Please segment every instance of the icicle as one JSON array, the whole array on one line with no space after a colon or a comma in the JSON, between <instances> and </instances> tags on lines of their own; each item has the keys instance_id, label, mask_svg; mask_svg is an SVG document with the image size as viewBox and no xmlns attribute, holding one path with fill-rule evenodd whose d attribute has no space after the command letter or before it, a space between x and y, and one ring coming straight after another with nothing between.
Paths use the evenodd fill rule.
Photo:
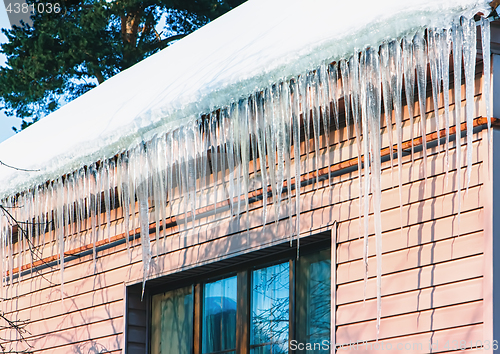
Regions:
<instances>
[{"instance_id":1,"label":"icicle","mask_svg":"<svg viewBox=\"0 0 500 354\"><path fill-rule=\"evenodd\" d=\"M307 87L307 75L300 75L298 81L298 87L300 98L300 103L302 115L304 130L304 137L305 135L304 141L305 147L306 165L309 157L310 127L310 123L309 119L310 115L310 108L308 104L307 94L308 96Z\"/></svg>"},{"instance_id":2,"label":"icicle","mask_svg":"<svg viewBox=\"0 0 500 354\"><path fill-rule=\"evenodd\" d=\"M410 130L411 148L411 152L412 164L414 161L414 144L413 140L414 136L414 98L415 76L415 70L414 59L413 46L411 41L406 36L403 40L403 66L405 86L405 92L410 121Z\"/></svg>"},{"instance_id":3,"label":"icicle","mask_svg":"<svg viewBox=\"0 0 500 354\"><path fill-rule=\"evenodd\" d=\"M109 162L110 184L110 208L109 212L111 215L111 211L114 210L114 218L116 221L117 215L116 196L115 189L117 185L117 174L116 163L114 158L111 158ZM115 225L115 234L117 231L117 229Z\"/></svg>"},{"instance_id":4,"label":"icicle","mask_svg":"<svg viewBox=\"0 0 500 354\"><path fill-rule=\"evenodd\" d=\"M79 204L78 205L79 195L79 190L78 175L78 171L74 171L72 175L72 199L70 200L71 204L71 210L70 214L73 219L73 232L75 236L75 237L79 236L78 223L79 225L79 208L78 210Z\"/></svg>"},{"instance_id":5,"label":"icicle","mask_svg":"<svg viewBox=\"0 0 500 354\"><path fill-rule=\"evenodd\" d=\"M162 221L162 235L164 238L164 243L167 236L166 231L167 219L166 210L167 194L166 196L167 186L166 163L166 134L160 136L157 140L157 145L156 147L158 164L157 169L159 176L159 191L160 201L155 201L155 209L156 207L156 202L160 203L160 217Z\"/></svg>"},{"instance_id":6,"label":"icicle","mask_svg":"<svg viewBox=\"0 0 500 354\"><path fill-rule=\"evenodd\" d=\"M122 208L123 218L123 231L125 236L127 251L129 258L131 257L130 248L130 202L131 204L130 195L129 182L130 178L129 171L129 166L128 151L119 157L119 162L117 165L119 169L121 169L120 175L122 180L118 183L120 187L119 192L119 204Z\"/></svg>"},{"instance_id":7,"label":"icicle","mask_svg":"<svg viewBox=\"0 0 500 354\"><path fill-rule=\"evenodd\" d=\"M275 213L276 221L278 221L280 217L280 210L282 194L285 175L284 177L285 145L285 129L284 118L281 106L281 87L284 83L279 83L273 87L272 96L273 94L273 104L274 120L273 120L276 149L276 164L274 168L276 169L276 194Z\"/></svg>"},{"instance_id":8,"label":"icicle","mask_svg":"<svg viewBox=\"0 0 500 354\"><path fill-rule=\"evenodd\" d=\"M377 271L377 341L378 339L380 330L381 308L381 281L382 271L381 267L382 247L381 222L381 156L380 151L381 147L380 136L380 108L381 96L380 87L381 83L378 53L371 48L366 51L367 87L366 85L367 97L367 106L368 120L370 127L371 157L371 168L373 195L374 219L376 243Z\"/></svg>"},{"instance_id":9,"label":"icicle","mask_svg":"<svg viewBox=\"0 0 500 354\"><path fill-rule=\"evenodd\" d=\"M318 189L319 175L319 162L320 140L320 115L319 92L319 76L317 72L311 72L309 78L308 82L309 86L309 90L311 94L311 105L313 128L314 137L315 157L316 181L316 186Z\"/></svg>"},{"instance_id":10,"label":"icicle","mask_svg":"<svg viewBox=\"0 0 500 354\"><path fill-rule=\"evenodd\" d=\"M353 57L350 60L350 65L351 73L350 71L352 98L352 107L354 122L356 137L357 148L358 152L357 156L358 172L358 221L359 235L362 236L362 226L363 204L362 172L362 157L361 128L360 95L361 90L359 72L359 62L358 53L354 53Z\"/></svg>"},{"instance_id":11,"label":"icicle","mask_svg":"<svg viewBox=\"0 0 500 354\"><path fill-rule=\"evenodd\" d=\"M437 142L438 148L440 144L439 133L440 128L439 121L439 102L438 102L441 89L440 88L440 80L441 82L440 73L440 46L439 44L440 40L439 33L435 30L428 30L428 55L431 77L432 87L433 103L434 107L435 119L436 130L438 134Z\"/></svg>"},{"instance_id":12,"label":"icicle","mask_svg":"<svg viewBox=\"0 0 500 354\"><path fill-rule=\"evenodd\" d=\"M35 210L34 211L34 234L33 243L35 246L39 246L40 242L40 224L41 220L40 219L41 211L40 190L40 186L38 186L34 188L33 200ZM0 234L1 232L1 225L0 227ZM0 214L0 220L1 218L1 212ZM0 204L1 206L1 202L0 200ZM0 241L1 243L1 238ZM1 289L1 284L0 287ZM0 297L1 299L1 294Z\"/></svg>"},{"instance_id":13,"label":"icicle","mask_svg":"<svg viewBox=\"0 0 500 354\"><path fill-rule=\"evenodd\" d=\"M292 209L291 200L292 196L291 187L291 172L292 126L291 116L290 115L291 109L290 82L284 82L281 86L280 100L281 108L281 113L283 120L284 144L284 163L285 169L284 173L286 177L287 185L287 206L289 222L289 226L290 244L292 241L293 231L292 216ZM326 72L322 71L323 74L325 74L323 84L326 85ZM330 123L326 129L327 123L325 123L325 132ZM325 70L324 66L321 70ZM327 144L327 150L328 148L328 142Z\"/></svg>"},{"instance_id":14,"label":"icicle","mask_svg":"<svg viewBox=\"0 0 500 354\"><path fill-rule=\"evenodd\" d=\"M345 109L345 115L346 125L347 139L351 138L350 137L350 114L351 116L350 107L350 92L351 92L349 72L349 67L347 61L343 59L340 62L340 67L342 79L342 85L344 101Z\"/></svg>"},{"instance_id":15,"label":"icicle","mask_svg":"<svg viewBox=\"0 0 500 354\"><path fill-rule=\"evenodd\" d=\"M172 221L173 214L174 188L173 182L174 178L174 172L173 167L174 161L173 138L173 133L169 132L166 137L167 153L166 159L167 163L167 184L167 193L169 208L169 213L170 221ZM206 146L207 149L208 147L209 124L208 119L205 122L205 124ZM205 167L204 176L206 176L206 166L208 162L208 156L207 160L204 166Z\"/></svg>"},{"instance_id":16,"label":"icicle","mask_svg":"<svg viewBox=\"0 0 500 354\"><path fill-rule=\"evenodd\" d=\"M490 40L491 42L490 24L489 19L482 17L480 22L481 26L482 58L483 56L483 90L484 100L486 108L487 121L488 137L488 156L489 156L491 141L491 113L490 80L491 82L490 74L491 70L490 57Z\"/></svg>"},{"instance_id":17,"label":"icicle","mask_svg":"<svg viewBox=\"0 0 500 354\"><path fill-rule=\"evenodd\" d=\"M397 142L398 177L400 210L401 230L403 227L403 211L402 206L403 202L402 197L402 142L403 138L402 119L402 74L403 76L401 57L401 45L399 41L393 41L388 44L389 60L389 68L392 93L392 99L394 107L396 120Z\"/></svg>"},{"instance_id":18,"label":"icicle","mask_svg":"<svg viewBox=\"0 0 500 354\"><path fill-rule=\"evenodd\" d=\"M227 157L226 144L226 137L225 135L226 129L225 129L227 113L227 108L225 107L220 109L219 114L219 122L218 139L219 143L220 161L221 181L222 189L224 193L227 191L226 182L226 161Z\"/></svg>"},{"instance_id":19,"label":"icicle","mask_svg":"<svg viewBox=\"0 0 500 354\"><path fill-rule=\"evenodd\" d=\"M178 154L178 169L179 171L178 176L179 182L179 186L182 186L182 190L179 194L179 199L182 195L182 209L180 205L179 213L180 215L180 209L184 211L184 226L187 230L188 217L189 201L188 176L189 176L188 162L187 159L186 142L187 126L181 126L178 130L178 138L177 142ZM218 147L217 139L215 139L215 158L217 162L217 145ZM217 184L217 178L213 181ZM217 177L217 173L216 173L214 177ZM217 189L216 191L216 198L217 196ZM217 204L217 197L215 202Z\"/></svg>"},{"instance_id":20,"label":"icicle","mask_svg":"<svg viewBox=\"0 0 500 354\"><path fill-rule=\"evenodd\" d=\"M415 35L414 42L415 61L417 74L418 90L420 114L423 158L423 168L425 181L427 179L427 152L426 129L426 83L427 79L426 76L427 70L426 43L423 32L420 31Z\"/></svg>"},{"instance_id":21,"label":"icicle","mask_svg":"<svg viewBox=\"0 0 500 354\"><path fill-rule=\"evenodd\" d=\"M248 118L250 127L251 137L251 153L253 165L253 175L255 181L257 177L257 172L258 166L257 168L258 148L258 123L257 100L257 94L253 94L249 99L249 114Z\"/></svg>"},{"instance_id":22,"label":"icicle","mask_svg":"<svg viewBox=\"0 0 500 354\"><path fill-rule=\"evenodd\" d=\"M454 78L454 87L455 121L455 126L456 130L455 141L456 149L455 147L456 157L457 179L457 206L458 210L457 217L457 225L458 230L457 235L460 235L461 194L462 185L461 178L461 166L462 162L461 153L461 99L462 55L462 30L460 25L454 24L452 30L453 54Z\"/></svg>"},{"instance_id":23,"label":"icicle","mask_svg":"<svg viewBox=\"0 0 500 354\"><path fill-rule=\"evenodd\" d=\"M266 154L263 159L267 157L269 170L268 173L270 180L273 204L276 208L277 202L277 192L276 188L277 184L276 179L276 149L277 141L275 125L276 116L274 118L274 111L272 95L272 87L270 87L264 91L264 105L265 127L265 136ZM267 198L267 189L263 189L263 197ZM275 220L277 223L277 214L275 214Z\"/></svg>"},{"instance_id":24,"label":"icicle","mask_svg":"<svg viewBox=\"0 0 500 354\"><path fill-rule=\"evenodd\" d=\"M335 124L337 130L340 129L338 104L338 96L339 98L338 89L338 72L337 63L333 63L329 68L328 74L329 76L329 102L333 102L334 118Z\"/></svg>"},{"instance_id":25,"label":"icicle","mask_svg":"<svg viewBox=\"0 0 500 354\"><path fill-rule=\"evenodd\" d=\"M463 27L464 31L463 44L464 66L466 86L466 105L467 143L467 175L466 186L467 192L469 187L472 165L472 149L474 109L474 92L475 70L476 48L476 26L473 18L469 19L470 20L463 19Z\"/></svg>"},{"instance_id":26,"label":"icicle","mask_svg":"<svg viewBox=\"0 0 500 354\"><path fill-rule=\"evenodd\" d=\"M87 217L86 213L86 199L88 195L87 189L88 181L85 177L85 168L81 168L78 170L79 190L78 206L79 212L79 225L78 229L81 234L85 228L86 229L88 228L84 224ZM45 219L44 217L46 212L43 210L42 219L42 225L45 225Z\"/></svg>"},{"instance_id":27,"label":"icicle","mask_svg":"<svg viewBox=\"0 0 500 354\"><path fill-rule=\"evenodd\" d=\"M102 222L101 218L102 214L102 198L104 186L104 175L103 160L99 161L96 176L97 176L96 189L97 187L96 194L96 201L97 207L96 214L96 241L100 240L99 239L99 233L102 237L105 231L101 229Z\"/></svg>"},{"instance_id":28,"label":"icicle","mask_svg":"<svg viewBox=\"0 0 500 354\"><path fill-rule=\"evenodd\" d=\"M146 144L147 158L148 168L151 173L152 185L152 189L148 192L153 195L154 214L155 222L155 239L156 257L158 257L160 253L159 245L160 223L160 198L159 191L161 188L157 167L158 166L158 162L157 158L158 152L156 148L157 144L157 137L154 137L150 142Z\"/></svg>"},{"instance_id":29,"label":"icicle","mask_svg":"<svg viewBox=\"0 0 500 354\"><path fill-rule=\"evenodd\" d=\"M73 178L72 174L68 174L65 179L66 193L66 199L64 203L66 212L65 219L65 224L67 228L67 232L66 233L68 240L73 234L72 223L73 225L73 203L74 199L73 186Z\"/></svg>"},{"instance_id":30,"label":"icicle","mask_svg":"<svg viewBox=\"0 0 500 354\"><path fill-rule=\"evenodd\" d=\"M202 188L208 188L209 183L207 179L208 178L207 167L209 163L208 154L208 150L211 150L210 141L210 121L209 117L204 117L202 122L203 126L203 130L202 151L204 151L204 157L202 163L201 169L202 179ZM171 145L171 135L170 132L167 136L167 150L170 152L169 146ZM169 174L167 170L167 175Z\"/></svg>"},{"instance_id":31,"label":"icicle","mask_svg":"<svg viewBox=\"0 0 500 354\"><path fill-rule=\"evenodd\" d=\"M63 185L62 178L58 178L56 182L57 203L56 208L57 232L57 239L59 251L60 276L61 278L61 300L65 299L64 298L64 263L65 259L64 255L65 245L64 224L63 219L63 208L65 189Z\"/></svg>"},{"instance_id":32,"label":"icicle","mask_svg":"<svg viewBox=\"0 0 500 354\"><path fill-rule=\"evenodd\" d=\"M330 187L332 182L331 175L331 162L329 158L330 142L330 109L328 75L326 65L322 65L319 70L320 99L321 111L321 115L323 119L323 124L325 139L325 145L326 149L325 153L328 160L327 162L328 170L328 180ZM290 126L289 122L289 114L284 112L285 116L285 121L287 125L288 129L286 130L289 138L288 141L290 141L290 135L289 131ZM288 110L290 103L288 100L284 105L284 108ZM287 147L287 151L290 151L291 146L288 143ZM287 91L287 99L289 99ZM288 90L288 85L285 85L287 88Z\"/></svg>"},{"instance_id":33,"label":"icicle","mask_svg":"<svg viewBox=\"0 0 500 354\"><path fill-rule=\"evenodd\" d=\"M55 235L56 227L54 223L54 195L53 184L51 181L48 186L47 196L46 203L46 210L47 220L46 218L47 226L47 231L48 237L44 237L44 243L42 247L44 248L47 241L52 241L51 240L55 239Z\"/></svg>"},{"instance_id":34,"label":"icicle","mask_svg":"<svg viewBox=\"0 0 500 354\"><path fill-rule=\"evenodd\" d=\"M249 229L249 201L248 196L249 192L249 177L250 155L250 138L251 134L249 134L250 130L249 121L249 109L248 105L249 103L247 99L244 100L240 101L238 109L239 109L239 114L238 116L240 121L239 128L239 136L241 148L241 161L243 180L243 190L239 189L238 192L239 197L244 192L245 203L247 233ZM256 155L254 150L254 160Z\"/></svg>"},{"instance_id":35,"label":"icicle","mask_svg":"<svg viewBox=\"0 0 500 354\"><path fill-rule=\"evenodd\" d=\"M256 110L257 115L256 119L256 123L257 133L256 131L258 149L261 175L262 184L263 212L263 224L265 228L267 217L267 176L266 163L265 140L265 135L266 125L265 121L263 99L262 94L257 94L255 97L257 105Z\"/></svg>"},{"instance_id":36,"label":"icicle","mask_svg":"<svg viewBox=\"0 0 500 354\"><path fill-rule=\"evenodd\" d=\"M293 136L294 154L295 176L295 199L296 227L297 249L299 248L300 238L300 189L301 185L300 156L300 120L298 84L296 79L291 81L292 109L292 128Z\"/></svg>"},{"instance_id":37,"label":"icicle","mask_svg":"<svg viewBox=\"0 0 500 354\"><path fill-rule=\"evenodd\" d=\"M149 233L149 216L148 193L149 195L148 186L148 173L147 168L143 168L148 164L140 164L140 155L145 151L139 147L136 159L136 169L142 169L142 175L138 184L137 185L137 193L139 205L140 232L142 251L143 273L143 285L141 298L144 296L145 284L149 274L151 255L151 249Z\"/></svg>"},{"instance_id":38,"label":"icicle","mask_svg":"<svg viewBox=\"0 0 500 354\"><path fill-rule=\"evenodd\" d=\"M214 212L217 213L218 191L218 161L217 157L218 151L217 152L218 147L217 136L218 123L216 113L212 113L210 116L211 121L210 124L210 133L211 155L211 170L213 177L214 184L213 186L214 190L213 195L214 193Z\"/></svg>"},{"instance_id":39,"label":"icicle","mask_svg":"<svg viewBox=\"0 0 500 354\"><path fill-rule=\"evenodd\" d=\"M394 153L393 148L394 145L393 140L392 111L392 98L393 92L396 88L392 86L391 77L392 73L391 71L390 64L389 43L383 43L380 48L380 60L382 83L383 95L384 113L387 130L387 134L389 139L389 151L390 155L391 175L392 180L394 183L393 172L393 168L394 164L393 157Z\"/></svg>"},{"instance_id":40,"label":"icicle","mask_svg":"<svg viewBox=\"0 0 500 354\"><path fill-rule=\"evenodd\" d=\"M111 210L110 197L110 176L109 163L107 159L104 159L103 163L101 168L103 173L101 178L103 179L102 184L103 182L104 205L104 211L106 219L106 227L108 239L108 242L110 242L111 233L110 226L110 214ZM102 211L100 209L100 214Z\"/></svg>"},{"instance_id":41,"label":"icicle","mask_svg":"<svg viewBox=\"0 0 500 354\"><path fill-rule=\"evenodd\" d=\"M369 208L370 172L369 174L370 167L369 156L370 146L369 125L367 107L367 92L366 88L367 84L366 57L366 51L364 51L361 56L359 73L360 75L362 120L363 140L364 179L363 213L364 221L364 232L363 261L365 270L364 277L364 301L366 298L366 290L368 270L368 244L369 222L368 223Z\"/></svg>"},{"instance_id":42,"label":"icicle","mask_svg":"<svg viewBox=\"0 0 500 354\"><path fill-rule=\"evenodd\" d=\"M444 30L442 34L442 39L440 43L441 44L440 49L441 61L442 69L443 91L444 110L445 120L446 137L445 146L445 169L446 183L448 182L449 162L449 140L450 120L449 105L450 107L449 90L449 61L451 46L451 35L450 30Z\"/></svg>"},{"instance_id":43,"label":"icicle","mask_svg":"<svg viewBox=\"0 0 500 354\"><path fill-rule=\"evenodd\" d=\"M198 149L200 153L200 163L199 167L200 177L199 187L200 191L199 206L200 209L204 204L203 203L202 197L204 193L204 189L206 188L206 177L208 152L207 143L207 134L205 134L205 124L207 120L204 116L200 116L198 120L198 142L199 146ZM168 181L169 177L168 172L168 156L169 156L167 151L168 147L168 143L165 143L165 151L163 157L165 160L165 186L168 186ZM167 188L167 196L168 194L168 187ZM165 139L168 140L167 136Z\"/></svg>"},{"instance_id":44,"label":"icicle","mask_svg":"<svg viewBox=\"0 0 500 354\"><path fill-rule=\"evenodd\" d=\"M196 138L196 133L197 125L194 121L188 128L186 133L185 142L186 154L187 180L189 201L191 213L191 217L192 227L194 227L196 212L196 205L195 201L196 195L196 174L197 176L196 155L197 151L196 150L197 143Z\"/></svg>"},{"instance_id":45,"label":"icicle","mask_svg":"<svg viewBox=\"0 0 500 354\"><path fill-rule=\"evenodd\" d=\"M96 240L97 236L96 229L96 223L95 221L97 212L96 207L97 203L96 180L97 172L95 168L95 164L93 164L87 168L86 175L86 180L88 181L89 185L87 201L87 212L88 218L91 222L90 229L91 227L91 234L93 249L92 255L93 257L93 272L96 273ZM50 207L48 211L52 210Z\"/></svg>"},{"instance_id":46,"label":"icicle","mask_svg":"<svg viewBox=\"0 0 500 354\"><path fill-rule=\"evenodd\" d=\"M233 103L230 107L230 114L225 126L226 130L226 152L228 165L229 183L229 197L231 212L231 216L235 215L234 214L234 206L235 188L234 184L235 158L234 149L235 151L234 142L234 125L238 120L238 113L239 113L237 105ZM238 197L239 200L239 194Z\"/></svg>"}]
</instances>

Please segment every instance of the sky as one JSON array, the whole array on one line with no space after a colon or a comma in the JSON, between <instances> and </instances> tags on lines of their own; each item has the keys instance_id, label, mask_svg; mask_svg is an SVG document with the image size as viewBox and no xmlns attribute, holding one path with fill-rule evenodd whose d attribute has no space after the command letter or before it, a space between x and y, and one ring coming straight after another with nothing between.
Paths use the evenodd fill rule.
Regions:
<instances>
[{"instance_id":1,"label":"sky","mask_svg":"<svg viewBox=\"0 0 500 354\"><path fill-rule=\"evenodd\" d=\"M21 120L15 117L8 117L2 112L0 112L0 142L4 141L15 134L11 127L15 126L19 128ZM7 15L3 1L0 1L0 28L10 28L10 24ZM4 43L6 41L6 37L0 32L0 43ZM5 61L5 57L0 54L0 62L2 65Z\"/></svg>"}]
</instances>

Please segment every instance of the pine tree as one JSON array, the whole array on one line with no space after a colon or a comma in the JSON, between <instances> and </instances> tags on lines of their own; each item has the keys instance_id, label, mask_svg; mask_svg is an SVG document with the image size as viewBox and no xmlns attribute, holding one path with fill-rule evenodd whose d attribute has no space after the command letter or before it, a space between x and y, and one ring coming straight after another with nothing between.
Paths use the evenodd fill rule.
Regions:
<instances>
[{"instance_id":1,"label":"pine tree","mask_svg":"<svg viewBox=\"0 0 500 354\"><path fill-rule=\"evenodd\" d=\"M35 11L32 25L13 26L11 30L3 30L9 41L1 47L7 58L6 67L0 68L0 97L6 114L10 116L14 115L22 119L21 130L65 103L83 94L112 76L160 50L238 5L246 0L64 0L53 0L54 4L60 1L60 9L55 7L51 13ZM157 28L162 15L166 20L164 30L158 33ZM28 0L28 4L34 4L35 10L39 3Z\"/></svg>"}]
</instances>

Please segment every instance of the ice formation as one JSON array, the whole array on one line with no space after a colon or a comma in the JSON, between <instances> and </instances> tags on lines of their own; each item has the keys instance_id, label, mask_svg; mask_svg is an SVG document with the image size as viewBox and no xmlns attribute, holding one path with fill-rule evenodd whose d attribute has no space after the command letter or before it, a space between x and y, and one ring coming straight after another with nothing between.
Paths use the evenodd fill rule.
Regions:
<instances>
[{"instance_id":1,"label":"ice formation","mask_svg":"<svg viewBox=\"0 0 500 354\"><path fill-rule=\"evenodd\" d=\"M382 253L381 198L382 139L381 126L383 109L391 146L391 166L397 173L401 209L403 124L410 132L413 159L413 133L418 129L423 141L423 176L427 177L426 135L429 128L426 111L427 69L429 65L435 116L434 131L444 125L447 172L450 123L449 100L449 55L453 56L455 102L460 102L461 66L463 55L466 93L467 153L467 187L469 183L471 167L476 35L476 24L471 16L480 11L486 13L486 3L464 2L459 6L443 0L436 10L434 2L420 1L417 8L404 9L403 13L419 12L421 22L410 23L404 30L392 29L391 35L369 37L362 27L356 39L344 35L347 48L338 43L319 36L311 46L298 43L309 50L292 65L289 58L256 75L254 65L244 70L237 79L231 70L221 78L229 82L214 90L221 79L211 74L207 93L188 92L184 104L159 109L155 100L146 115L134 108L137 120L130 121L114 135L103 129L106 145L89 140L81 151L73 147L52 169L48 167L35 172L8 171L0 177L6 183L0 193L1 271L4 277L2 292L16 281L42 257L36 250L56 239L62 286L64 282L64 262L69 240L84 235L92 250L95 271L99 246L111 241L112 227L125 238L128 250L137 231L141 240L144 284L150 275L152 258L164 252L169 226L177 225L181 232L197 227L199 219L217 220L222 215L243 219L242 229L249 230L250 203L263 201L262 221L263 225L283 220L289 223L290 241L295 238L299 244L301 184L306 183L318 187L323 179L335 189L330 167L337 151L333 149L331 132L347 124L347 131L354 131L358 152L358 176L360 227L364 236L364 264L368 268L368 244L370 199L373 205L377 266L377 330L380 326L381 310ZM489 72L489 44L486 32L483 37L484 71ZM411 116L409 122L403 122L403 96ZM432 22L432 11L449 11L437 22ZM116 224L110 217L120 207L124 218ZM458 128L462 121L461 110L455 110L455 123ZM483 89L489 105L489 81L485 80ZM415 116L415 88L417 92L420 117ZM440 116L437 106L443 96L444 114ZM15 165L36 168L38 164L28 163L24 166L21 158ZM481 29L489 29L488 19L481 18ZM196 71L181 79L197 78L200 72ZM460 149L456 149L457 163L461 166ZM152 119L160 112L169 119ZM44 162L56 161L59 156L53 155ZM387 1L389 5L398 8L398 1ZM76 107L87 103L88 98L82 98ZM300 4L293 2L285 6L300 8ZM200 95L205 97L198 104L193 103ZM37 130L28 128L28 138ZM393 150L393 129L396 137L396 146ZM59 116L68 110L64 108L55 113ZM458 193L462 186L458 172ZM461 138L457 127L456 142ZM108 122L112 128L118 123Z\"/></svg>"}]
</instances>

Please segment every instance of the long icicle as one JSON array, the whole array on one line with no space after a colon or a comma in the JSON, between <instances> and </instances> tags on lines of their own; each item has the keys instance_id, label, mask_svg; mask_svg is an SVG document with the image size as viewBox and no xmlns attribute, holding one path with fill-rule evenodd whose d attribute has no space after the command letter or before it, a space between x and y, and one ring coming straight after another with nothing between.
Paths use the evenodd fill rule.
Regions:
<instances>
[{"instance_id":1,"label":"long icicle","mask_svg":"<svg viewBox=\"0 0 500 354\"><path fill-rule=\"evenodd\" d=\"M350 140L350 118L351 114L350 109L350 96L351 90L350 83L349 70L349 66L347 60L343 59L340 62L340 68L342 80L342 90L344 101L345 111L346 133L346 140Z\"/></svg>"},{"instance_id":2,"label":"long icicle","mask_svg":"<svg viewBox=\"0 0 500 354\"><path fill-rule=\"evenodd\" d=\"M476 46L476 27L474 19L463 19L463 28L464 32L463 43L464 65L466 86L466 113L467 135L466 137L467 141L467 166L466 189L468 191L470 182L472 163L473 125L474 113L474 93Z\"/></svg>"},{"instance_id":3,"label":"long icicle","mask_svg":"<svg viewBox=\"0 0 500 354\"><path fill-rule=\"evenodd\" d=\"M140 144L136 149L134 156L135 164L135 168L137 173L136 178L136 189L139 205L140 232L142 253L143 271L142 293L141 298L144 296L145 284L149 275L151 256L151 244L149 233L149 208L148 199L149 195L148 184L149 175L148 166L145 154L145 148Z\"/></svg>"},{"instance_id":4,"label":"long icicle","mask_svg":"<svg viewBox=\"0 0 500 354\"><path fill-rule=\"evenodd\" d=\"M299 100L299 96L297 80L296 79L291 82L292 106L292 126L293 136L294 154L295 176L295 202L296 224L296 228L297 250L300 242L300 203L301 171L300 166L301 162L300 151L300 119Z\"/></svg>"},{"instance_id":5,"label":"long icicle","mask_svg":"<svg viewBox=\"0 0 500 354\"><path fill-rule=\"evenodd\" d=\"M490 80L491 82L490 74L491 70L490 57L490 42L491 40L490 23L489 19L482 17L480 22L481 26L481 39L482 45L483 67L483 92L487 118L488 140L488 156L490 156L491 134L491 113Z\"/></svg>"},{"instance_id":6,"label":"long icicle","mask_svg":"<svg viewBox=\"0 0 500 354\"><path fill-rule=\"evenodd\" d=\"M363 299L366 300L366 292L368 273L368 257L369 245L368 241L369 231L369 202L370 180L370 143L369 126L367 108L367 98L366 83L367 79L366 72L366 50L362 54L359 66L360 66L359 75L360 73L361 97L362 123L363 139L363 160L364 164L363 173L364 180L363 181L364 185L363 206L364 230L363 262L364 264L364 294Z\"/></svg>"},{"instance_id":7,"label":"long icicle","mask_svg":"<svg viewBox=\"0 0 500 354\"><path fill-rule=\"evenodd\" d=\"M460 233L461 198L462 200L461 191L462 187L461 174L462 174L461 169L462 162L461 153L461 107L461 94L462 60L462 37L463 33L460 24L454 24L452 28L453 52L454 80L454 84L455 126L456 130L455 139L455 146L457 177L457 234L459 237Z\"/></svg>"},{"instance_id":8,"label":"long icicle","mask_svg":"<svg viewBox=\"0 0 500 354\"><path fill-rule=\"evenodd\" d=\"M250 226L249 211L249 199L248 197L250 185L249 178L250 156L251 138L250 130L249 113L249 99L244 99L246 100L240 101L239 108L240 128L238 132L240 138L241 146L241 162L243 178L243 187L245 202L246 221L247 237ZM255 160L255 155L253 157ZM253 153L255 154L255 150Z\"/></svg>"},{"instance_id":9,"label":"long icicle","mask_svg":"<svg viewBox=\"0 0 500 354\"><path fill-rule=\"evenodd\" d=\"M415 76L415 71L413 45L411 41L407 36L403 40L403 65L405 88L405 92L408 111L410 122L410 131L411 149L411 153L412 165L414 162L414 140L413 142L414 134L414 98Z\"/></svg>"},{"instance_id":10,"label":"long icicle","mask_svg":"<svg viewBox=\"0 0 500 354\"><path fill-rule=\"evenodd\" d=\"M267 218L267 185L268 187L267 176L266 161L265 138L266 122L264 114L263 99L262 94L258 94L255 96L257 105L256 110L257 115L256 119L257 133L256 131L259 158L260 166L262 192L263 208L263 224L265 228Z\"/></svg>"},{"instance_id":11,"label":"long icicle","mask_svg":"<svg viewBox=\"0 0 500 354\"><path fill-rule=\"evenodd\" d=\"M423 170L425 181L427 181L427 151L426 128L426 96L427 68L426 43L423 32L419 31L414 38L414 48L417 76L418 90L420 114L421 129L423 156Z\"/></svg>"},{"instance_id":12,"label":"long icicle","mask_svg":"<svg viewBox=\"0 0 500 354\"><path fill-rule=\"evenodd\" d=\"M313 126L314 139L315 157L316 181L316 188L319 188L319 161L320 139L320 114L319 91L319 75L318 71L310 73L310 79L309 81L311 97L311 107Z\"/></svg>"},{"instance_id":13,"label":"long icicle","mask_svg":"<svg viewBox=\"0 0 500 354\"><path fill-rule=\"evenodd\" d=\"M390 63L389 44L386 42L380 46L380 60L382 83L383 95L384 113L389 143L389 149L391 173L391 178L394 183L394 164L393 157L394 153L393 148L394 145L393 140L392 109L393 104L392 99L393 93L395 89L392 85L391 74L394 74L391 72Z\"/></svg>"},{"instance_id":14,"label":"long icicle","mask_svg":"<svg viewBox=\"0 0 500 354\"><path fill-rule=\"evenodd\" d=\"M330 108L329 93L328 74L326 65L322 65L319 70L320 97L321 114L323 123L324 132L325 148L326 148L325 155L327 159L328 173L328 178L329 186L331 186L332 180L329 157L330 143ZM285 121L289 123L289 116L287 113ZM284 107L288 107L289 103L287 102Z\"/></svg>"},{"instance_id":15,"label":"long icicle","mask_svg":"<svg viewBox=\"0 0 500 354\"><path fill-rule=\"evenodd\" d=\"M284 173L286 180L287 206L288 220L289 218L288 228L289 226L288 232L290 236L290 244L293 240L293 217L291 203L291 170L292 126L292 122L290 117L291 107L290 86L289 82L285 81L280 86L280 105L284 143Z\"/></svg>"},{"instance_id":16,"label":"long icicle","mask_svg":"<svg viewBox=\"0 0 500 354\"><path fill-rule=\"evenodd\" d=\"M446 183L448 183L449 163L449 141L450 119L450 113L449 109L450 105L449 92L449 74L449 60L451 48L451 34L449 29L444 29L442 35L440 51L442 69L443 91L444 110L445 122L446 135L445 146L445 175Z\"/></svg>"},{"instance_id":17,"label":"long icicle","mask_svg":"<svg viewBox=\"0 0 500 354\"><path fill-rule=\"evenodd\" d=\"M371 48L367 50L366 65L367 69L367 83L366 81L368 121L370 126L371 158L372 189L373 197L374 219L376 243L377 272L377 339L378 341L380 331L381 311L381 302L382 250L381 213L381 158L380 123L381 109L380 105L381 99L381 83L378 52Z\"/></svg>"},{"instance_id":18,"label":"long icicle","mask_svg":"<svg viewBox=\"0 0 500 354\"><path fill-rule=\"evenodd\" d=\"M439 106L440 84L440 69L439 64L440 60L439 56L439 44L440 38L439 34L437 30L433 29L434 30L428 30L428 57L430 69L431 76L432 92L435 120L436 131L439 132L440 128L439 121ZM437 143L439 149L440 140L438 136Z\"/></svg>"},{"instance_id":19,"label":"long icicle","mask_svg":"<svg viewBox=\"0 0 500 354\"><path fill-rule=\"evenodd\" d=\"M401 45L399 41L393 41L389 43L389 61L390 77L392 92L392 99L395 112L397 136L397 154L398 172L399 194L400 224L402 230L403 227L403 209L402 186L402 142L403 138L402 117L402 78L403 74L402 70L401 49Z\"/></svg>"},{"instance_id":20,"label":"long icicle","mask_svg":"<svg viewBox=\"0 0 500 354\"><path fill-rule=\"evenodd\" d=\"M362 177L362 160L361 125L360 98L360 89L361 91L359 73L359 60L358 53L354 53L350 60L350 69L352 100L352 108L358 153L357 154L358 178L358 195L359 193L358 202L358 221L359 237L361 237L362 233L363 198Z\"/></svg>"}]
</instances>

